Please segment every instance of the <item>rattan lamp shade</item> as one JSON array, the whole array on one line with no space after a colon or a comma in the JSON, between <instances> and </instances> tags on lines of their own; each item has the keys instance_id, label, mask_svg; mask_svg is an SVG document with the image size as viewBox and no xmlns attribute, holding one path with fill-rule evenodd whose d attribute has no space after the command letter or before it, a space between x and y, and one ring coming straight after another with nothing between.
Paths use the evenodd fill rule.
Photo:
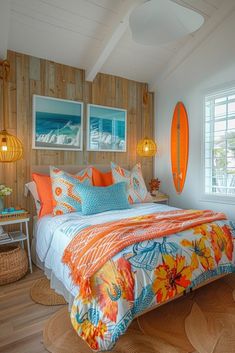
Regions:
<instances>
[{"instance_id":1,"label":"rattan lamp shade","mask_svg":"<svg viewBox=\"0 0 235 353\"><path fill-rule=\"evenodd\" d=\"M157 150L157 147L155 142L151 139L146 137L138 142L137 147L137 152L140 156L145 157L152 157L156 154Z\"/></svg>"},{"instance_id":2,"label":"rattan lamp shade","mask_svg":"<svg viewBox=\"0 0 235 353\"><path fill-rule=\"evenodd\" d=\"M10 63L6 60L2 60L4 61L0 61L0 77L3 81L2 97L3 111L3 129L0 133L0 162L5 163L14 162L21 159L23 155L23 146L20 140L16 137L7 132L6 127L6 123L8 116L8 80L10 69Z\"/></svg>"},{"instance_id":3,"label":"rattan lamp shade","mask_svg":"<svg viewBox=\"0 0 235 353\"><path fill-rule=\"evenodd\" d=\"M6 163L10 162L14 162L22 158L23 152L23 147L21 142L17 137L10 134L5 130L1 130L3 131L0 131L0 162Z\"/></svg>"}]
</instances>

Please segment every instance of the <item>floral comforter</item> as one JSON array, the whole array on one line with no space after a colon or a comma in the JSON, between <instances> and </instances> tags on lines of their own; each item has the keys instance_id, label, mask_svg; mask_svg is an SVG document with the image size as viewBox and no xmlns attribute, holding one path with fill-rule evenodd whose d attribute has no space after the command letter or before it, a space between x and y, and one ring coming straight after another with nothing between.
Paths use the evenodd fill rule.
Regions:
<instances>
[{"instance_id":1,"label":"floral comforter","mask_svg":"<svg viewBox=\"0 0 235 353\"><path fill-rule=\"evenodd\" d=\"M88 297L79 292L74 301L71 313L71 318L74 329L88 344L95 351L111 350L118 338L126 331L132 320L146 310L170 299L188 289L193 288L205 281L217 275L235 272L235 254L234 250L235 228L235 223L225 220L200 225L170 236L136 243L127 247L105 263L100 270L93 275L91 279L92 294Z\"/></svg>"}]
</instances>

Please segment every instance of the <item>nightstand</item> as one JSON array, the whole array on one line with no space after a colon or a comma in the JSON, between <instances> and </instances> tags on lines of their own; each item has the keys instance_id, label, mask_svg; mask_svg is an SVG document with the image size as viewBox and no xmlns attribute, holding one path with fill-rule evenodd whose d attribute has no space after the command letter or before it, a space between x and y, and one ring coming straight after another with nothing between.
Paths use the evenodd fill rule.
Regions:
<instances>
[{"instance_id":1,"label":"nightstand","mask_svg":"<svg viewBox=\"0 0 235 353\"><path fill-rule=\"evenodd\" d=\"M152 196L151 194L153 200L151 201L154 203L166 204L169 205L169 196L165 194L159 192L156 196Z\"/></svg>"},{"instance_id":2,"label":"nightstand","mask_svg":"<svg viewBox=\"0 0 235 353\"><path fill-rule=\"evenodd\" d=\"M25 217L18 217L13 215L7 219L7 217L1 220L0 218L0 226L8 225L19 224L19 230L10 232L8 232L10 238L2 240L0 236L0 245L16 243L18 242L21 243L21 246L24 250L24 242L25 240L27 244L28 256L30 272L32 273L32 266L31 253L29 235L28 227L28 223L30 219L29 214L25 215L23 216ZM24 233L23 227L24 226L25 231Z\"/></svg>"}]
</instances>

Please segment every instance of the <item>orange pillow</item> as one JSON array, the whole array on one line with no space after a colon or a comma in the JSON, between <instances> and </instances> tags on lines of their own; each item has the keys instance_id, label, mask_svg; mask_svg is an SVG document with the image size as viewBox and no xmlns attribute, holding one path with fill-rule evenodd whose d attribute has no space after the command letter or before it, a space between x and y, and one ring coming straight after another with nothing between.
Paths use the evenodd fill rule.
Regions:
<instances>
[{"instance_id":1,"label":"orange pillow","mask_svg":"<svg viewBox=\"0 0 235 353\"><path fill-rule=\"evenodd\" d=\"M111 171L104 173L101 172L97 169L93 167L92 168L92 178L93 186L109 186L113 184L112 171Z\"/></svg>"},{"instance_id":2,"label":"orange pillow","mask_svg":"<svg viewBox=\"0 0 235 353\"><path fill-rule=\"evenodd\" d=\"M32 176L33 179L36 184L39 197L41 206L41 208L39 212L39 218L40 218L45 215L51 214L53 213L54 201L52 191L52 185L50 176L46 175L33 173Z\"/></svg>"}]
</instances>

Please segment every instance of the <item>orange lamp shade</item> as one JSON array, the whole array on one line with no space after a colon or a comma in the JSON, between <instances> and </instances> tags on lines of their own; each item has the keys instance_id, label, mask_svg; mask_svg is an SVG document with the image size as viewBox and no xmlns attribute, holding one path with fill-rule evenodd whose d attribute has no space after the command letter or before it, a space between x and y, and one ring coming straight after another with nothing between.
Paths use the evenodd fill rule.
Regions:
<instances>
[{"instance_id":1,"label":"orange lamp shade","mask_svg":"<svg viewBox=\"0 0 235 353\"><path fill-rule=\"evenodd\" d=\"M157 147L155 142L151 139L146 137L138 142L137 147L137 151L138 155L142 156L143 157L151 157L155 155L157 151Z\"/></svg>"},{"instance_id":2,"label":"orange lamp shade","mask_svg":"<svg viewBox=\"0 0 235 353\"><path fill-rule=\"evenodd\" d=\"M21 159L23 155L23 147L21 141L16 137L12 135L5 130L1 130L3 131L0 131L0 162L6 163L9 162L14 162Z\"/></svg>"}]
</instances>

